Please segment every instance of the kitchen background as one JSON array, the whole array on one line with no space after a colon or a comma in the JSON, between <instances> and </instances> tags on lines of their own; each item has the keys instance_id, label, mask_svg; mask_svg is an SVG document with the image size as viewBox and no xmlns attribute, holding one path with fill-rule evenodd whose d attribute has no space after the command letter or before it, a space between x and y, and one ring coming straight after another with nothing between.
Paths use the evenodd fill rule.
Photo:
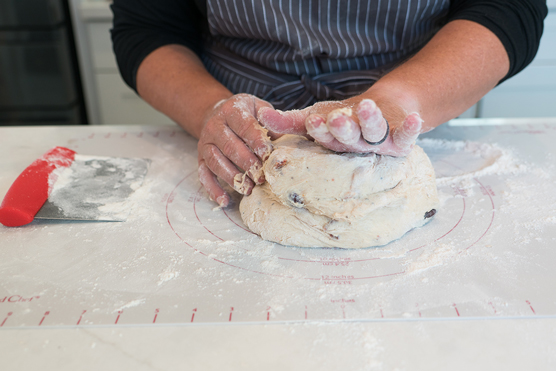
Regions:
<instances>
[{"instance_id":1,"label":"kitchen background","mask_svg":"<svg viewBox=\"0 0 556 371\"><path fill-rule=\"evenodd\" d=\"M0 0L0 125L70 124L116 125L129 124L173 124L170 120L150 107L126 86L119 75L112 50L109 31L111 27L112 17L109 0ZM556 116L556 0L548 0L549 14L545 21L545 29L539 52L530 66L519 74L492 91L477 104L461 116L467 118L522 117L547 117Z\"/></svg>"}]
</instances>

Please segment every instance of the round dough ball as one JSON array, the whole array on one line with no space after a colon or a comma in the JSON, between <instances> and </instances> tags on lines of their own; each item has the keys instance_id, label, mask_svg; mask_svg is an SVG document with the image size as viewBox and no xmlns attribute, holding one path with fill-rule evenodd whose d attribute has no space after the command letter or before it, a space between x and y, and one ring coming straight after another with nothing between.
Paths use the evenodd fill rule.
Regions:
<instances>
[{"instance_id":1,"label":"round dough ball","mask_svg":"<svg viewBox=\"0 0 556 371\"><path fill-rule=\"evenodd\" d=\"M286 245L305 247L325 247L358 248L384 245L404 235L407 231L425 224L436 212L438 201L434 170L427 156L417 145L408 156L399 158L374 154L336 153L300 136L286 135L274 142L274 150L263 166L266 183L255 187L251 195L243 198L240 204L241 217L247 226L264 239Z\"/></svg>"}]
</instances>

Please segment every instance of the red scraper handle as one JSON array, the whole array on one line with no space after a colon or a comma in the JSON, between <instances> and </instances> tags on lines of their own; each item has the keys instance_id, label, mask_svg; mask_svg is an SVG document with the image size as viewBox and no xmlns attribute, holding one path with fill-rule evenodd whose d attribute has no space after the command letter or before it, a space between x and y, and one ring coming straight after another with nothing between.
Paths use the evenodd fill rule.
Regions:
<instances>
[{"instance_id":1,"label":"red scraper handle","mask_svg":"<svg viewBox=\"0 0 556 371\"><path fill-rule=\"evenodd\" d=\"M61 147L54 147L26 168L17 178L9 189L0 206L0 223L6 226L11 227L21 226L32 222L35 216L48 198L50 189L49 178L52 172L57 169L63 167L69 167L74 160L76 152L67 148Z\"/></svg>"}]
</instances>

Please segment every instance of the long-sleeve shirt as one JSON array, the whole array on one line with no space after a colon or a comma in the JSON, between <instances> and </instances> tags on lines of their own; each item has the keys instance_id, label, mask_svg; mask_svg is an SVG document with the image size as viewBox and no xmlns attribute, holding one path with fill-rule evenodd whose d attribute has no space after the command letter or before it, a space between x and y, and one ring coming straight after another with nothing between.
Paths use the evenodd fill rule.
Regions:
<instances>
[{"instance_id":1,"label":"long-sleeve shirt","mask_svg":"<svg viewBox=\"0 0 556 371\"><path fill-rule=\"evenodd\" d=\"M226 44L227 39L218 39L218 24L209 24L210 10L206 11L212 0L114 0L112 7L114 15L114 26L112 30L113 45L119 68L124 79L129 86L136 90L136 73L143 59L153 51L163 45L178 44L186 46L202 57L205 64L210 65L210 61L205 57L213 51L206 45L213 45L215 38L227 51L236 44L237 37L227 37L233 41ZM532 61L538 49L543 29L543 21L547 13L546 0L451 0L447 8L429 21L429 29L433 32L448 22L459 19L469 20L480 24L492 31L500 40L507 52L510 63L509 71L502 81L520 72ZM275 70L276 74L286 75L288 64L280 65L276 63L276 68L272 66L264 66L260 68ZM364 69L359 62L367 60L351 58L346 61L359 66L354 69ZM394 12L398 1L388 0L390 4L388 10ZM311 76L315 69L310 69L301 74ZM403 3L419 2L419 0L399 0ZM346 66L338 64L337 71L345 70ZM231 30L229 36L234 36L235 31ZM424 45L421 39L417 47ZM407 57L401 53L400 59ZM213 16L213 22L219 19ZM336 72L332 70L319 72ZM390 55L397 55L393 51ZM284 0L275 0L280 3ZM329 55L328 60L333 60Z\"/></svg>"}]
</instances>

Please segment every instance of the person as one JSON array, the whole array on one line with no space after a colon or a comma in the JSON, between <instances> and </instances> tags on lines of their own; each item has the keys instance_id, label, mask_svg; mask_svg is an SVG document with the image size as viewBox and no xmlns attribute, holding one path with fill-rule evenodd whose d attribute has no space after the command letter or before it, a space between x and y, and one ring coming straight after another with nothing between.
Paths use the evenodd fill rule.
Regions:
<instances>
[{"instance_id":1,"label":"person","mask_svg":"<svg viewBox=\"0 0 556 371\"><path fill-rule=\"evenodd\" d=\"M231 199L219 182L218 177L241 193L248 195L255 184L263 184L262 163L272 151L271 139L285 133L304 135L337 152L373 152L384 155L403 156L409 152L419 134L430 130L466 111L494 87L519 72L531 62L537 52L547 11L546 0L203 0L113 0L114 25L111 31L115 55L123 78L145 101L168 116L198 139L199 178L210 198L225 208Z\"/></svg>"}]
</instances>

